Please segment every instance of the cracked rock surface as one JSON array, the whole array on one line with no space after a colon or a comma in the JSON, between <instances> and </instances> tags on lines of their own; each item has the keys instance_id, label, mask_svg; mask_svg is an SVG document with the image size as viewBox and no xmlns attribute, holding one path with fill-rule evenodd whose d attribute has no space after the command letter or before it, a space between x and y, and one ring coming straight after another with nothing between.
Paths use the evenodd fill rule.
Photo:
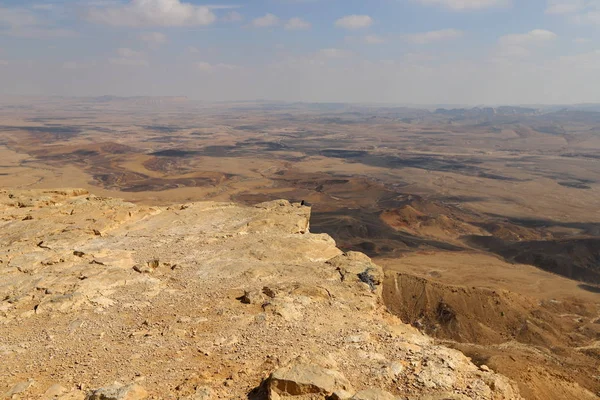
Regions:
<instances>
[{"instance_id":1,"label":"cracked rock surface","mask_svg":"<svg viewBox=\"0 0 600 400\"><path fill-rule=\"evenodd\" d=\"M309 233L310 208L281 200L248 207L227 203L205 202L161 207L142 207L116 199L100 198L79 189L0 192L0 398L29 399L237 399L284 398L307 399L343 398L364 399L476 399L480 400L521 399L515 385L505 377L476 367L460 352L435 344L433 340L388 313L381 300L382 269L361 253L342 253L328 235Z\"/></svg>"}]
</instances>

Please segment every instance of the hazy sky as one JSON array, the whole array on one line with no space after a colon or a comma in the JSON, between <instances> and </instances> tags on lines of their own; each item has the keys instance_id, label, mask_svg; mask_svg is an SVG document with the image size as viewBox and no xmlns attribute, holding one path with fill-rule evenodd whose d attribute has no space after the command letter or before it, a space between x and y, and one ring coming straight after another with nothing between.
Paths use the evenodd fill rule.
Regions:
<instances>
[{"instance_id":1,"label":"hazy sky","mask_svg":"<svg viewBox=\"0 0 600 400\"><path fill-rule=\"evenodd\" d=\"M487 104L600 102L600 0L256 0L250 1L190 0L0 0L0 94L51 95L183 95L202 100L237 100L260 99L303 101L368 102L425 104L454 103Z\"/></svg>"}]
</instances>

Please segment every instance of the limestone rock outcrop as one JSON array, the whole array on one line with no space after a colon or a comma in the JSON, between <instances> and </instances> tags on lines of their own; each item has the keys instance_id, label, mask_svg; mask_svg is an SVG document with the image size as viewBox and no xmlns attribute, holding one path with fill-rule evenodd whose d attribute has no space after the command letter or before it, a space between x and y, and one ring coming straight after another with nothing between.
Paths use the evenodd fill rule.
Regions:
<instances>
[{"instance_id":1,"label":"limestone rock outcrop","mask_svg":"<svg viewBox=\"0 0 600 400\"><path fill-rule=\"evenodd\" d=\"M329 235L309 233L310 208L280 200L249 207L228 203L204 202L161 207L147 207L96 196L80 190L30 191L0 190L0 355L3 367L0 371L0 393L23 399L43 398L44 393L59 399L129 398L121 396L184 399L259 399L261 395L296 398L415 399L441 399L514 400L522 398L510 380L491 371L482 371L463 354L440 345L388 313L381 300L382 269L361 253L342 253ZM109 386L114 381L124 382L126 388Z\"/></svg>"}]
</instances>

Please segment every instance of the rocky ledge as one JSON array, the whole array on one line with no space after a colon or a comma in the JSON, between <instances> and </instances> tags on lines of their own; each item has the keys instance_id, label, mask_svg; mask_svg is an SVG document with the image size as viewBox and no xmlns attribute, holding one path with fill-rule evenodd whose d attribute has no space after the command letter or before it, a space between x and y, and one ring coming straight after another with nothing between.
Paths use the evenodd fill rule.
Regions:
<instances>
[{"instance_id":1,"label":"rocky ledge","mask_svg":"<svg viewBox=\"0 0 600 400\"><path fill-rule=\"evenodd\" d=\"M83 190L0 191L0 359L0 397L15 399L335 399L496 400L521 399L514 383L483 366L479 368L460 352L435 344L433 340L388 313L381 300L382 269L361 253L342 253L328 235L309 233L310 208L280 200L249 207L228 203L203 202L164 207L144 207L114 199L96 197Z\"/></svg>"}]
</instances>

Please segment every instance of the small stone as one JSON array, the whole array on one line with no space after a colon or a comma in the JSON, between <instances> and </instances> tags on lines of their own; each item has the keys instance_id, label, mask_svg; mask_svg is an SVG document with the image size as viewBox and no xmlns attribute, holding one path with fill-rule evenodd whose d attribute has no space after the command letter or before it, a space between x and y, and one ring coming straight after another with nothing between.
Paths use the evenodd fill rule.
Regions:
<instances>
[{"instance_id":1,"label":"small stone","mask_svg":"<svg viewBox=\"0 0 600 400\"><path fill-rule=\"evenodd\" d=\"M15 395L26 391L36 382L33 380L27 380L29 381L25 381L19 382L12 386L9 390L5 395L6 398L11 398Z\"/></svg>"},{"instance_id":2,"label":"small stone","mask_svg":"<svg viewBox=\"0 0 600 400\"><path fill-rule=\"evenodd\" d=\"M491 369L486 365L482 365L479 367L481 371L487 372L491 372Z\"/></svg>"},{"instance_id":3,"label":"small stone","mask_svg":"<svg viewBox=\"0 0 600 400\"><path fill-rule=\"evenodd\" d=\"M399 375L403 373L404 369L404 365L402 363L395 361L396 362L391 362L389 365L389 370L390 372L394 377Z\"/></svg>"},{"instance_id":4,"label":"small stone","mask_svg":"<svg viewBox=\"0 0 600 400\"><path fill-rule=\"evenodd\" d=\"M210 356L211 354L210 352L204 349L200 348L198 348L197 351L205 356Z\"/></svg>"},{"instance_id":5,"label":"small stone","mask_svg":"<svg viewBox=\"0 0 600 400\"><path fill-rule=\"evenodd\" d=\"M281 396L276 392L271 390L268 393L268 397L267 395L268 400L281 400Z\"/></svg>"},{"instance_id":6,"label":"small stone","mask_svg":"<svg viewBox=\"0 0 600 400\"><path fill-rule=\"evenodd\" d=\"M142 266L140 265L134 265L133 268L136 272L141 273L152 273L153 271L154 270L147 265Z\"/></svg>"},{"instance_id":7,"label":"small stone","mask_svg":"<svg viewBox=\"0 0 600 400\"><path fill-rule=\"evenodd\" d=\"M258 291L244 291L243 295L237 298L241 303L246 304L263 304L264 300L264 296Z\"/></svg>"},{"instance_id":8,"label":"small stone","mask_svg":"<svg viewBox=\"0 0 600 400\"><path fill-rule=\"evenodd\" d=\"M42 399L48 399L48 400L57 398L68 391L67 389L59 384L55 384L51 386L50 386L42 396Z\"/></svg>"},{"instance_id":9,"label":"small stone","mask_svg":"<svg viewBox=\"0 0 600 400\"><path fill-rule=\"evenodd\" d=\"M329 398L329 399L334 400L347 400L352 398L352 393L342 389L335 391Z\"/></svg>"},{"instance_id":10,"label":"small stone","mask_svg":"<svg viewBox=\"0 0 600 400\"><path fill-rule=\"evenodd\" d=\"M276 291L270 288L265 286L262 291L263 294L270 298L275 298L277 293L276 292Z\"/></svg>"},{"instance_id":11,"label":"small stone","mask_svg":"<svg viewBox=\"0 0 600 400\"><path fill-rule=\"evenodd\" d=\"M206 387L201 387L197 388L195 393L191 398L191 400L209 400L213 399L213 392L210 388Z\"/></svg>"}]
</instances>

